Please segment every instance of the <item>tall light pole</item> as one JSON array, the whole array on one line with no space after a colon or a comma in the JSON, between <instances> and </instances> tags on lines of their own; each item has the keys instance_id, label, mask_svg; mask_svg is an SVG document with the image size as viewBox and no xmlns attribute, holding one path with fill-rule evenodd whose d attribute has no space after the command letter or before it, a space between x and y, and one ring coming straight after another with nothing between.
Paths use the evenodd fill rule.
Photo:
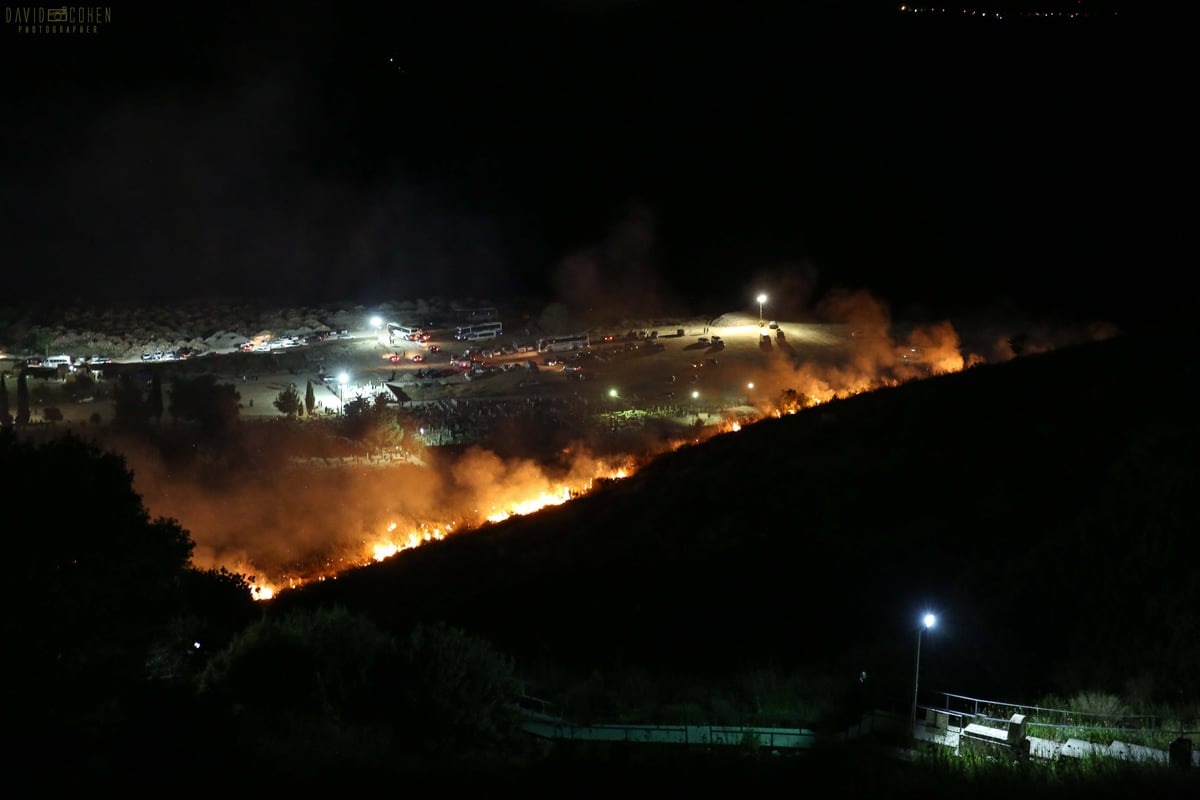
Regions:
<instances>
[{"instance_id":1,"label":"tall light pole","mask_svg":"<svg viewBox=\"0 0 1200 800\"><path fill-rule=\"evenodd\" d=\"M763 306L767 300L767 296L764 294L759 294L756 299L759 305L759 324L761 328L763 324Z\"/></svg>"},{"instance_id":2,"label":"tall light pole","mask_svg":"<svg viewBox=\"0 0 1200 800\"><path fill-rule=\"evenodd\" d=\"M917 630L917 639L916 654L914 674L914 683L913 698L910 717L910 735L915 736L916 713L918 696L920 653L921 638L924 630L928 628L932 628L936 623L936 618L934 614L930 613L926 613L923 617L920 625Z\"/></svg>"}]
</instances>

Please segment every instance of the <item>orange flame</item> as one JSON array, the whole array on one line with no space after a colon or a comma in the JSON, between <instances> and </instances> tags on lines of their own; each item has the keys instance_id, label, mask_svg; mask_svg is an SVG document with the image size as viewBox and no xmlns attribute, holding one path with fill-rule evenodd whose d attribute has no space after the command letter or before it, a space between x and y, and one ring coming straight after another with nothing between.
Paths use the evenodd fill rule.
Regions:
<instances>
[{"instance_id":1,"label":"orange flame","mask_svg":"<svg viewBox=\"0 0 1200 800\"><path fill-rule=\"evenodd\" d=\"M957 337L952 328L947 325L916 333L907 353L920 355L919 359L901 359L906 372L889 376L883 369L867 370L876 377L868 379L863 372L820 375L804 373L791 376L802 390L786 390L782 399L761 405L754 415L741 414L737 420L723 420L717 415L709 415L708 422L685 438L663 443L659 452L669 452L723 433L736 433L761 420L793 415L802 410L877 389L899 385L905 380L958 371L980 362L980 357L973 355L964 359L959 351ZM322 569L306 577L290 576L278 581L261 581L251 578L254 600L270 600L284 588L296 588L309 582L336 578L340 572L382 561L430 542L442 540L468 526L446 521L435 525L418 524L405 533L397 534L399 523L391 521L382 535L365 543L365 552L360 557L323 565ZM578 479L574 486L562 485L553 490L540 490L536 496L509 501L489 509L483 519L488 523L499 523L516 516L532 514L551 506L558 506L593 490L595 483L604 480L620 480L632 475L639 466L631 455L621 467L600 467L591 478ZM242 574L257 574L252 568Z\"/></svg>"}]
</instances>

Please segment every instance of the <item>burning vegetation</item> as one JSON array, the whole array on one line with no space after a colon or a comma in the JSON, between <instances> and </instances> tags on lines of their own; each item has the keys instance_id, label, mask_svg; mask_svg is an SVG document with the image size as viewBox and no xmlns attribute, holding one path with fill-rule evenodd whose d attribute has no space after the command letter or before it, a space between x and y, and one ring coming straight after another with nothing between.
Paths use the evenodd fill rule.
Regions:
<instances>
[{"instance_id":1,"label":"burning vegetation","mask_svg":"<svg viewBox=\"0 0 1200 800\"><path fill-rule=\"evenodd\" d=\"M368 435L351 455L313 456L311 433L299 434L306 426L275 427L258 437L244 425L229 456L165 464L161 453L133 445L120 447L132 465L138 490L155 513L179 519L197 543L194 559L199 567L224 567L249 577L255 597L266 601L285 589L325 580L435 541L564 503L627 477L659 455L719 435L738 432L760 420L793 414L825 403L919 379L954 373L988 360L965 350L957 330L948 322L914 328L902 337L892 336L886 306L864 293L833 293L820 311L848 331L833 345L800 324L759 360L722 358L722 370L745 389L739 399L709 400L703 409L679 402L671 419L640 421L635 434L615 429L608 419L590 428L555 427L558 436L511 415L504 420L506 441L523 438L543 445L538 453L515 455L487 441L465 448L427 447L402 430L383 459ZM1010 347L996 346L993 360L1039 350L1036 342L1023 340ZM597 406L589 412L592 421L606 412ZM644 417L653 413L643 407L635 412ZM388 420L398 431L405 423Z\"/></svg>"}]
</instances>

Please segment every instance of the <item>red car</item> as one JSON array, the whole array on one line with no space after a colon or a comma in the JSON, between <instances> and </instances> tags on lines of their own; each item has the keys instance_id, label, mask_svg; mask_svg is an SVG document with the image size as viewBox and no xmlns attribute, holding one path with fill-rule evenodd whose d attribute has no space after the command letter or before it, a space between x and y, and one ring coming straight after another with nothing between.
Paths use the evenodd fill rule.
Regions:
<instances>
[{"instance_id":1,"label":"red car","mask_svg":"<svg viewBox=\"0 0 1200 800\"><path fill-rule=\"evenodd\" d=\"M434 344L429 346L429 352L436 353L442 351L439 345Z\"/></svg>"},{"instance_id":2,"label":"red car","mask_svg":"<svg viewBox=\"0 0 1200 800\"><path fill-rule=\"evenodd\" d=\"M394 354L389 357L389 360L393 363L398 363L403 360L402 356L398 354Z\"/></svg>"},{"instance_id":3,"label":"red car","mask_svg":"<svg viewBox=\"0 0 1200 800\"><path fill-rule=\"evenodd\" d=\"M424 356L419 354L415 354L411 357L413 362L418 363L424 362Z\"/></svg>"}]
</instances>

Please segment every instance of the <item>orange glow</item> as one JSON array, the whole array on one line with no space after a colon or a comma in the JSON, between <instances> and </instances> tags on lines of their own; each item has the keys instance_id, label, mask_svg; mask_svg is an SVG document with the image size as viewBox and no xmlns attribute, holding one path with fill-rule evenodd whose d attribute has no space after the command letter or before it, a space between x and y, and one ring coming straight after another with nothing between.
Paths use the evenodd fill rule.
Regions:
<instances>
[{"instance_id":1,"label":"orange glow","mask_svg":"<svg viewBox=\"0 0 1200 800\"><path fill-rule=\"evenodd\" d=\"M564 504L612 481L626 479L653 458L722 434L737 433L760 421L783 418L839 399L963 369L986 360L963 349L958 334L949 323L920 326L894 339L886 306L866 294L842 293L828 297L821 313L846 328L845 334L795 326L787 331L793 345L811 347L823 358L788 357L787 351L770 350L759 360L729 361L728 389L706 389L701 399L677 401L668 413L683 428L670 434L649 433L638 441L638 454L594 456L586 436L558 449L549 464L518 457L505 458L480 446L445 456L433 449L410 452L405 460L372 461L370 454L322 457L323 466L279 446L278 463L290 465L276 476L255 476L215 488L198 481L183 481L159 467L154 455L130 448L138 489L155 513L179 519L196 537L196 564L222 566L247 577L254 599L268 601L286 591L382 561L431 542ZM1053 348L1031 335L1019 352L1037 352ZM992 358L1005 361L1019 354L996 345ZM750 325L740 335L755 338L758 326ZM263 502L273 492L280 502Z\"/></svg>"},{"instance_id":2,"label":"orange glow","mask_svg":"<svg viewBox=\"0 0 1200 800\"><path fill-rule=\"evenodd\" d=\"M510 509L495 511L487 517L488 522L500 522L513 516L521 516L535 512L552 505L560 505L571 499L571 492L564 486L560 494L554 495L543 493L537 497L513 503Z\"/></svg>"}]
</instances>

